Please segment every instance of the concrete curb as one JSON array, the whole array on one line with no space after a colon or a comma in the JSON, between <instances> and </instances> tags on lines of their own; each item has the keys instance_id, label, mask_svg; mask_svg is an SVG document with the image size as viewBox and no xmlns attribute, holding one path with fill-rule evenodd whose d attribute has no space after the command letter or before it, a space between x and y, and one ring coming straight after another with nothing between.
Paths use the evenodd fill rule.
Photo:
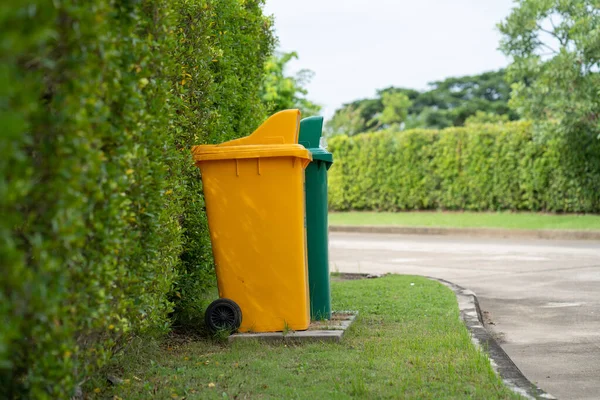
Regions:
<instances>
[{"instance_id":1,"label":"concrete curb","mask_svg":"<svg viewBox=\"0 0 600 400\"><path fill-rule=\"evenodd\" d=\"M424 235L461 236L496 238L508 238L570 240L600 240L600 231L570 230L538 230L516 229L488 228L454 228L432 227L413 227L391 226L355 226L333 225L329 227L329 232L365 233Z\"/></svg>"},{"instance_id":2,"label":"concrete curb","mask_svg":"<svg viewBox=\"0 0 600 400\"><path fill-rule=\"evenodd\" d=\"M476 346L485 350L490 359L492 367L510 389L524 397L531 399L555 399L557 398L545 392L527 379L497 342L488 332L484 325L479 303L475 293L445 280L431 277L426 277L439 282L453 290L457 298L461 317L470 332L473 341Z\"/></svg>"}]
</instances>

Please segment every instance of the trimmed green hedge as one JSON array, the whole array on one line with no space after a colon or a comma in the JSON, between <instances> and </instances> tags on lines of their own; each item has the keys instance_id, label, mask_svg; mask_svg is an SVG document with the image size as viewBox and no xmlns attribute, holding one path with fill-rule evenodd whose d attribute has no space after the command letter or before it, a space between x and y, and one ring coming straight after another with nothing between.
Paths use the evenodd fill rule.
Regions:
<instances>
[{"instance_id":1,"label":"trimmed green hedge","mask_svg":"<svg viewBox=\"0 0 600 400\"><path fill-rule=\"evenodd\" d=\"M67 398L134 335L162 334L171 326L170 313L177 324L198 324L203 310L199 300L214 278L198 170L193 167L189 150L192 144L215 143L249 133L266 116L258 96L263 74L263 64L274 46L270 20L263 16L261 0L161 0L27 1L5 0L0 7L0 127L0 260L2 267L0 285L0 398Z\"/></svg>"},{"instance_id":2,"label":"trimmed green hedge","mask_svg":"<svg viewBox=\"0 0 600 400\"><path fill-rule=\"evenodd\" d=\"M519 210L594 213L600 212L600 143L592 137L581 137L577 143L571 143L555 135L553 139L543 142L536 140L530 122L514 122L503 124L485 124L440 130L411 130L400 132L385 132L359 135L354 137L336 136L329 140L330 151L334 154L335 166L329 173L329 201L331 210L383 210L387 211L431 209L466 210Z\"/></svg>"}]
</instances>

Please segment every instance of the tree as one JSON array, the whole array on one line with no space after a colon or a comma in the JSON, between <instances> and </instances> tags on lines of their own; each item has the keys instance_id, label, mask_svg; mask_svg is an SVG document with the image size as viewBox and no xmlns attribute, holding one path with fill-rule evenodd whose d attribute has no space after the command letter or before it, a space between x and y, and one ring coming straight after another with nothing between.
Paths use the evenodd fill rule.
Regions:
<instances>
[{"instance_id":1,"label":"tree","mask_svg":"<svg viewBox=\"0 0 600 400\"><path fill-rule=\"evenodd\" d=\"M314 75L312 71L305 69L301 70L294 76L286 76L285 71L286 65L293 59L298 59L297 52L291 52L289 53L278 53L272 56L265 66L265 79L262 87L261 96L269 112L272 113L286 109L297 108L301 110L303 117L315 115L320 112L321 106L309 100L305 97L308 92L305 87L310 81Z\"/></svg>"},{"instance_id":2,"label":"tree","mask_svg":"<svg viewBox=\"0 0 600 400\"><path fill-rule=\"evenodd\" d=\"M373 131L377 129L378 122L375 117L382 112L384 107L382 101L381 95L383 91L378 91L376 98L368 99L362 99L347 103L335 111L334 116L326 123L326 131L327 135L344 134L351 136L363 132ZM398 91L403 89L389 88L384 90Z\"/></svg>"},{"instance_id":3,"label":"tree","mask_svg":"<svg viewBox=\"0 0 600 400\"><path fill-rule=\"evenodd\" d=\"M400 126L400 124L406 120L408 114L408 110L412 103L406 94L399 92L384 92L381 96L381 101L384 108L380 114L376 115L374 119L377 121L377 127L383 127Z\"/></svg>"},{"instance_id":4,"label":"tree","mask_svg":"<svg viewBox=\"0 0 600 400\"><path fill-rule=\"evenodd\" d=\"M547 127L552 127L550 131L570 135L593 135L600 138L600 2L596 0L517 0L517 6L499 27L504 36L501 43L501 49L514 60L508 70L509 77L515 81L510 104L519 113Z\"/></svg>"},{"instance_id":5,"label":"tree","mask_svg":"<svg viewBox=\"0 0 600 400\"><path fill-rule=\"evenodd\" d=\"M475 115L478 111L495 115L506 115L509 120L518 120L518 114L510 109L508 103L510 96L510 85L506 82L504 69L472 76L454 77L430 83L429 90L422 92L411 89L391 87L379 90L375 98L358 100L344 105L336 111L333 117L327 124L327 134L345 133L349 135L383 129L387 124L379 118L396 118L403 122L406 128L443 128L451 126L462 126L470 116ZM406 116L390 107L389 102L407 102ZM385 101L389 103L384 117Z\"/></svg>"},{"instance_id":6,"label":"tree","mask_svg":"<svg viewBox=\"0 0 600 400\"><path fill-rule=\"evenodd\" d=\"M511 111L508 105L508 101L510 97L510 86L505 82L505 70L498 70L471 76L451 77L444 80L430 83L430 90L418 97L415 102L415 114L421 114L426 128L444 128L450 126L463 126L467 118L479 111L500 115L508 115L511 120L518 119L518 115Z\"/></svg>"},{"instance_id":7,"label":"tree","mask_svg":"<svg viewBox=\"0 0 600 400\"><path fill-rule=\"evenodd\" d=\"M363 115L365 111L365 105L359 102L355 102L356 104L346 104L341 108L336 110L332 118L326 123L325 130L326 135L330 136L333 135L342 134L350 136L367 131L365 119Z\"/></svg>"}]
</instances>

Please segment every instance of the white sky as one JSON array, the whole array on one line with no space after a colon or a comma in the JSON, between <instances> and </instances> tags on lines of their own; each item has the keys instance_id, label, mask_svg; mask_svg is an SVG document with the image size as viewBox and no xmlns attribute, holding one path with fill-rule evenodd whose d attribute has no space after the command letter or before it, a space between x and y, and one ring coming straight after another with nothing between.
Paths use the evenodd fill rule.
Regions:
<instances>
[{"instance_id":1,"label":"white sky","mask_svg":"<svg viewBox=\"0 0 600 400\"><path fill-rule=\"evenodd\" d=\"M392 86L425 89L428 82L450 77L475 74L504 67L509 61L497 49L501 37L495 25L508 15L513 5L510 0L266 0L265 13L274 15L276 33L280 40L279 51L297 51L300 59L289 64L288 74L307 67L316 73L308 88L308 98L322 105L324 117L330 117L340 105L357 99L374 96L376 89Z\"/></svg>"}]
</instances>

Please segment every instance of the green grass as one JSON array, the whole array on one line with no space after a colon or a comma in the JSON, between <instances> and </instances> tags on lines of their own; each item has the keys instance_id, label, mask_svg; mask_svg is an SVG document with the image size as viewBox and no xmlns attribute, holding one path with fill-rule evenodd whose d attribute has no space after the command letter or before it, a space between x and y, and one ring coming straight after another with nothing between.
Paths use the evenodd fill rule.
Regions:
<instances>
[{"instance_id":1,"label":"green grass","mask_svg":"<svg viewBox=\"0 0 600 400\"><path fill-rule=\"evenodd\" d=\"M380 225L418 227L489 228L532 229L565 229L588 230L600 230L600 215L560 215L536 213L522 213L500 212L496 213L482 212L457 212L426 211L422 212L334 212L329 214L330 225Z\"/></svg>"},{"instance_id":2,"label":"green grass","mask_svg":"<svg viewBox=\"0 0 600 400\"><path fill-rule=\"evenodd\" d=\"M126 381L117 387L98 387L96 398L149 399L271 398L279 399L410 398L421 399L466 398L489 399L520 398L502 384L491 368L487 357L473 346L469 334L461 321L453 292L440 284L420 277L388 276L378 279L332 282L334 308L340 310L359 310L359 317L340 344L262 344L257 342L228 344L200 338L190 341L170 341L154 351L147 350L136 356L130 354L122 361L118 373Z\"/></svg>"}]
</instances>

